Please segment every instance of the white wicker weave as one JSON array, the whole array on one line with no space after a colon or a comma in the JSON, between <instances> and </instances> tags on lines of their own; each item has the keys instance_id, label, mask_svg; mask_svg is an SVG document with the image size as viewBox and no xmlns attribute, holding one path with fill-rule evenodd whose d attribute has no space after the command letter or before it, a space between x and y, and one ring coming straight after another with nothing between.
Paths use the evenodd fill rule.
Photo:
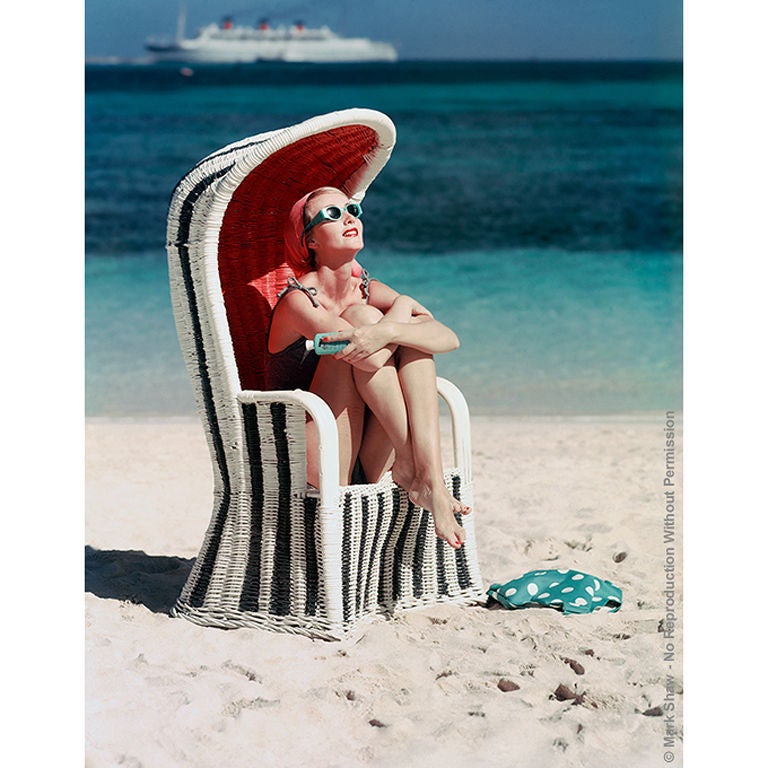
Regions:
<instances>
[{"instance_id":1,"label":"white wicker weave","mask_svg":"<svg viewBox=\"0 0 768 768\"><path fill-rule=\"evenodd\" d=\"M310 392L263 392L263 370L267 321L277 294L291 274L282 255L281 227L293 202L311 189L332 184L359 201L391 154L396 132L388 117L372 110L351 109L317 117L297 125L251 137L221 149L197 164L175 187L168 215L168 255L172 302L181 345L208 440L214 472L214 502L210 528L173 613L205 625L221 627L251 626L340 639L366 617L443 601L476 602L484 593L477 562L472 514L460 517L468 539L456 552L436 538L430 514L412 504L388 476L377 484L338 486L338 434L329 406ZM464 398L455 386L440 378L437 386L451 413L456 466L445 474L453 495L472 505L469 417ZM320 442L320 482L317 491L306 484L305 414L309 412L317 424Z\"/></svg>"}]
</instances>

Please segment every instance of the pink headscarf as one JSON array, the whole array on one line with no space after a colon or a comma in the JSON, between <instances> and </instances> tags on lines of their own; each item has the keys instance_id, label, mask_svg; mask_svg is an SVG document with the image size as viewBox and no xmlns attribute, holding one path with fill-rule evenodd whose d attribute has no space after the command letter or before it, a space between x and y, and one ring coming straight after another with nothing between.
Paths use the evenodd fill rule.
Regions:
<instances>
[{"instance_id":1,"label":"pink headscarf","mask_svg":"<svg viewBox=\"0 0 768 768\"><path fill-rule=\"evenodd\" d=\"M304 208L311 193L306 194L294 203L291 209L283 231L284 239L286 260L298 277L311 270L311 261L308 247L302 238L304 226Z\"/></svg>"},{"instance_id":2,"label":"pink headscarf","mask_svg":"<svg viewBox=\"0 0 768 768\"><path fill-rule=\"evenodd\" d=\"M312 270L311 256L306 241L302 238L304 227L304 209L309 198L314 193L310 192L306 194L294 203L291 209L283 231L286 260L298 278ZM360 264L355 260L352 265L352 276L360 277L363 270Z\"/></svg>"}]
</instances>

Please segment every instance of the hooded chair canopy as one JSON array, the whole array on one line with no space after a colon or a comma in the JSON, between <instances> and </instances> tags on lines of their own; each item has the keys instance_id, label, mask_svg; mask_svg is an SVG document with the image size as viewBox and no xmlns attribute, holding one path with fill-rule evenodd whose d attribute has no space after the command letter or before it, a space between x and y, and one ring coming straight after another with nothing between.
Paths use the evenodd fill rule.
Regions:
<instances>
[{"instance_id":1,"label":"hooded chair canopy","mask_svg":"<svg viewBox=\"0 0 768 768\"><path fill-rule=\"evenodd\" d=\"M190 220L195 205L210 195L211 216L205 232L199 232L218 272L205 275L213 296L220 291L226 312L227 328L223 336L230 339L240 381L231 383L238 389L264 389L266 349L265 336L271 311L292 272L286 261L282 230L293 202L320 186L335 186L358 202L390 156L395 140L395 127L385 114L357 108L310 120L300 125L264 134L227 147L200 162L174 192L171 208L179 208L182 216L169 218L168 246L182 252L196 246ZM356 122L347 121L353 114Z\"/></svg>"}]
</instances>

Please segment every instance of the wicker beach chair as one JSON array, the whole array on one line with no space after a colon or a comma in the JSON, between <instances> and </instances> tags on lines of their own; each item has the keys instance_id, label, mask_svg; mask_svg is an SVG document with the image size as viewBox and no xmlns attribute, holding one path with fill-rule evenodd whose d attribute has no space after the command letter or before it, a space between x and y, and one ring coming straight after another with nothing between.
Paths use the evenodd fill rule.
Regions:
<instances>
[{"instance_id":1,"label":"wicker beach chair","mask_svg":"<svg viewBox=\"0 0 768 768\"><path fill-rule=\"evenodd\" d=\"M396 131L388 117L372 110L351 109L317 117L297 125L244 139L209 155L186 174L173 193L168 216L168 256L172 301L178 334L207 437L214 473L214 499L212 517L199 554L172 613L200 624L224 628L248 626L295 632L330 639L342 638L366 617L444 601L475 602L484 596L477 561L472 514L460 517L468 536L463 547L455 551L436 538L430 514L413 505L388 474L379 484L338 485L338 435L330 408L309 391L264 391L265 337L271 309L291 273L283 258L282 227L292 203L311 189L326 185L337 186L358 201L391 155ZM451 415L455 466L446 471L445 479L454 496L472 504L468 409L457 387L440 378L438 390ZM317 422L320 440L320 488L306 485L305 413Z\"/></svg>"}]
</instances>

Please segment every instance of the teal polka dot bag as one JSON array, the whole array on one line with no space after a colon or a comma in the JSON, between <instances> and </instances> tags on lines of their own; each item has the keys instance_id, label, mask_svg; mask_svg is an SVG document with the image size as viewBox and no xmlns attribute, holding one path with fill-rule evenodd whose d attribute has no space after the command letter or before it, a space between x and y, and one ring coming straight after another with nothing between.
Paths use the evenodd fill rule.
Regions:
<instances>
[{"instance_id":1,"label":"teal polka dot bag","mask_svg":"<svg viewBox=\"0 0 768 768\"><path fill-rule=\"evenodd\" d=\"M488 591L488 595L503 606L512 609L535 605L547 606L561 610L565 614L581 614L590 613L599 608L606 608L613 612L618 611L622 604L622 590L610 582L576 570L536 570L525 574L504 584L492 584Z\"/></svg>"}]
</instances>

